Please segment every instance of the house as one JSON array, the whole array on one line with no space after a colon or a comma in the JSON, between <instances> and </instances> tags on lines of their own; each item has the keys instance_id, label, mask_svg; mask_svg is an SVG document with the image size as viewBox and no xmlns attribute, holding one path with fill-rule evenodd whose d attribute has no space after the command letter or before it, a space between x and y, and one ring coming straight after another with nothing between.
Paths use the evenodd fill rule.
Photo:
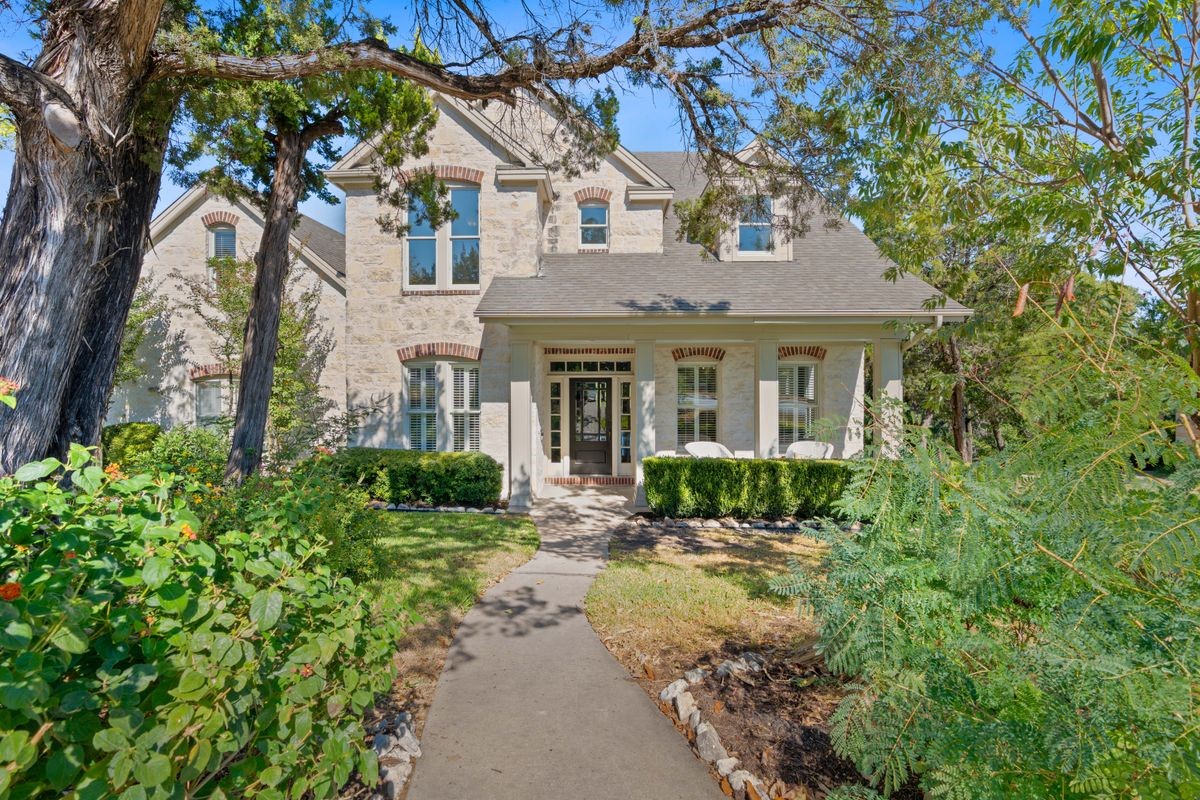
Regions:
<instances>
[{"instance_id":1,"label":"house","mask_svg":"<svg viewBox=\"0 0 1200 800\"><path fill-rule=\"evenodd\" d=\"M481 107L438 97L440 114L427 155L411 168L433 169L449 186L456 219L435 231L410 212L411 229L402 240L380 228L370 143L360 144L326 174L345 194L345 237L305 219L295 237L298 258L327 289L327 316L338 340L326 382L344 408L365 409L353 444L376 447L483 451L504 464L510 506L528 507L546 483L639 483L642 459L699 440L719 441L740 456L777 457L794 441L817 436L833 444L835 457L851 457L863 449L865 350L872 347L873 384L879 397L901 397L903 323L933 326L967 317L971 311L952 301L930 310L936 290L912 276L890 282L881 277L889 264L865 235L844 219L813 218L807 234L785 242L765 218L752 213L731 228L715 254L679 240L674 203L701 194L707 181L684 153L617 150L586 174L570 176L544 170L516 126ZM240 247L257 240L259 220L252 211L200 193L175 204L156 220L147 270L202 269L224 230L235 229ZM199 343L189 343L189 367L166 375L158 395L170 398L166 423L192 422L206 375ZM772 213L787 214L778 200Z\"/></svg>"}]
</instances>

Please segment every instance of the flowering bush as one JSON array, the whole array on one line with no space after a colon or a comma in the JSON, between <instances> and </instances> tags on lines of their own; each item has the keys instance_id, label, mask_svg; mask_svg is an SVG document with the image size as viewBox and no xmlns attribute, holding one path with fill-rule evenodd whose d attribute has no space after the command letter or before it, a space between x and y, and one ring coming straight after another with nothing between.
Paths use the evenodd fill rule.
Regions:
<instances>
[{"instance_id":1,"label":"flowering bush","mask_svg":"<svg viewBox=\"0 0 1200 800\"><path fill-rule=\"evenodd\" d=\"M66 465L51 459L22 466L13 476L0 478L0 796L17 790L21 797L57 797L70 787L78 797L330 797L357 768L369 784L377 774L375 755L365 744L360 715L393 680L392 655L406 615L402 608L370 606L350 580L337 577L323 562L329 546L321 526L336 524L327 511L332 482L284 476L234 525L215 526L201 537L201 521L185 499L209 490L175 477L125 476L118 468L102 469L88 450L74 445Z\"/></svg>"},{"instance_id":2,"label":"flowering bush","mask_svg":"<svg viewBox=\"0 0 1200 800\"><path fill-rule=\"evenodd\" d=\"M197 483L216 485L222 482L230 445L228 435L204 428L182 426L167 431L155 438L149 447L120 463L130 473L145 472L153 475L162 472L177 473Z\"/></svg>"}]
</instances>

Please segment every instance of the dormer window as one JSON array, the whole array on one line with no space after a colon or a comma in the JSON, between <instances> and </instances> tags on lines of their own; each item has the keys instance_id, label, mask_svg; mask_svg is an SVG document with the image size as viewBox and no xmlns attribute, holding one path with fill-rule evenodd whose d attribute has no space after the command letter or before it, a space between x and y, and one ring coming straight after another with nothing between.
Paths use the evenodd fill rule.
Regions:
<instances>
[{"instance_id":1,"label":"dormer window","mask_svg":"<svg viewBox=\"0 0 1200 800\"><path fill-rule=\"evenodd\" d=\"M599 202L589 202L580 205L580 248L585 249L602 249L607 248L609 243L608 232L608 204Z\"/></svg>"},{"instance_id":2,"label":"dormer window","mask_svg":"<svg viewBox=\"0 0 1200 800\"><path fill-rule=\"evenodd\" d=\"M767 253L774 249L772 234L773 204L771 198L757 197L748 197L743 199L737 234L737 247L739 253Z\"/></svg>"},{"instance_id":3,"label":"dormer window","mask_svg":"<svg viewBox=\"0 0 1200 800\"><path fill-rule=\"evenodd\" d=\"M462 186L450 188L450 203L455 215L452 220L435 230L430 223L424 206L416 197L410 201L408 216L409 229L404 242L404 264L405 287L416 291L425 290L476 288L480 281L479 188Z\"/></svg>"}]
</instances>

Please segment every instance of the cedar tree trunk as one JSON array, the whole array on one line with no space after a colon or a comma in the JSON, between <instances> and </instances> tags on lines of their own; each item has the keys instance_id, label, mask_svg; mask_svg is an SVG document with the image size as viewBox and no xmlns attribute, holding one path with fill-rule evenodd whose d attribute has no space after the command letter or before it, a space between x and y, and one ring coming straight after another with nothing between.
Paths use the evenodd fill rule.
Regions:
<instances>
[{"instance_id":1,"label":"cedar tree trunk","mask_svg":"<svg viewBox=\"0 0 1200 800\"><path fill-rule=\"evenodd\" d=\"M965 463L972 463L973 449L968 424L968 416L965 390L966 385L961 355L955 335L951 334L948 339L946 350L955 379L950 398L950 407L951 424L955 448Z\"/></svg>"}]
</instances>

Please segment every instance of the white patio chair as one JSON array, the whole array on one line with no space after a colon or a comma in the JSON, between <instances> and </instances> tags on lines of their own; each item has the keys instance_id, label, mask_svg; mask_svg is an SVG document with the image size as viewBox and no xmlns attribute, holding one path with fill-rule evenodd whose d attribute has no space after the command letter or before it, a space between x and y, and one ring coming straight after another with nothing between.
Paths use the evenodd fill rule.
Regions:
<instances>
[{"instance_id":1,"label":"white patio chair","mask_svg":"<svg viewBox=\"0 0 1200 800\"><path fill-rule=\"evenodd\" d=\"M734 458L734 454L725 446L716 442L698 442L687 443L684 448L687 453L694 457L701 458L726 458L730 459Z\"/></svg>"},{"instance_id":2,"label":"white patio chair","mask_svg":"<svg viewBox=\"0 0 1200 800\"><path fill-rule=\"evenodd\" d=\"M819 441L798 441L788 446L784 457L791 459L827 459L832 457L834 448L831 443Z\"/></svg>"}]
</instances>

